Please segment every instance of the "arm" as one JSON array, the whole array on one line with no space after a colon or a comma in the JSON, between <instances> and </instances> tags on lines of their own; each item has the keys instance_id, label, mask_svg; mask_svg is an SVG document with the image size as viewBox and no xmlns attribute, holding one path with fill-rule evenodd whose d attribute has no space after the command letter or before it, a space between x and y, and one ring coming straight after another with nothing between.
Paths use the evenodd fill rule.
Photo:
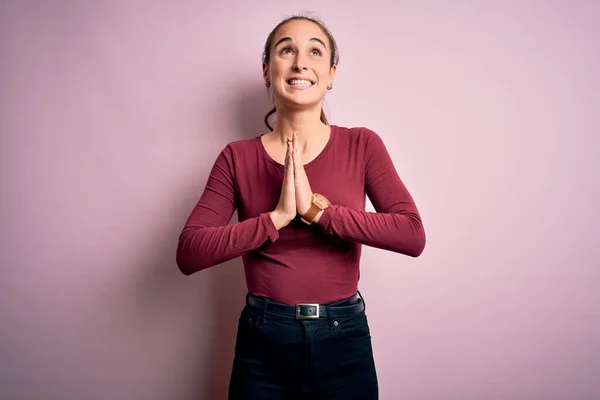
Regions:
<instances>
[{"instance_id":1,"label":"arm","mask_svg":"<svg viewBox=\"0 0 600 400\"><path fill-rule=\"evenodd\" d=\"M233 156L230 148L226 147L218 157L212 169L201 197L188 218L180 235L176 255L176 263L183 274L190 275L198 271L224 262L256 249L268 241L274 242L279 236L270 213L263 213L256 217L230 225L228 225L235 210L235 195L233 169Z\"/></svg>"},{"instance_id":2,"label":"arm","mask_svg":"<svg viewBox=\"0 0 600 400\"><path fill-rule=\"evenodd\" d=\"M424 229L419 213L413 200L407 189L400 179L387 150L381 138L371 131L366 141L365 162L365 190L377 213L355 210L339 205L332 205L321 214L319 219L316 223L327 233L351 241L416 257L422 253L426 242Z\"/></svg>"}]
</instances>

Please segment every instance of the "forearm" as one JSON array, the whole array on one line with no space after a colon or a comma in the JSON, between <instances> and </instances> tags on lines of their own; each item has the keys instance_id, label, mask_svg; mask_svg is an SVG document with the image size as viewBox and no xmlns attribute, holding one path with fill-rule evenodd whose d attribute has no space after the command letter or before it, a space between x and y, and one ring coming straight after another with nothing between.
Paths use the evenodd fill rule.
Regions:
<instances>
[{"instance_id":1,"label":"forearm","mask_svg":"<svg viewBox=\"0 0 600 400\"><path fill-rule=\"evenodd\" d=\"M414 212L392 213L360 211L337 205L333 205L322 213L317 224L328 234L333 235L342 239L415 257L421 254L425 246L425 234L422 222L418 213Z\"/></svg>"},{"instance_id":2,"label":"forearm","mask_svg":"<svg viewBox=\"0 0 600 400\"><path fill-rule=\"evenodd\" d=\"M268 241L274 242L278 237L278 232L268 212L256 217L230 225L208 227L188 222L184 228L179 238L176 257L178 268L186 275L190 275L196 272L233 259L258 248Z\"/></svg>"}]
</instances>

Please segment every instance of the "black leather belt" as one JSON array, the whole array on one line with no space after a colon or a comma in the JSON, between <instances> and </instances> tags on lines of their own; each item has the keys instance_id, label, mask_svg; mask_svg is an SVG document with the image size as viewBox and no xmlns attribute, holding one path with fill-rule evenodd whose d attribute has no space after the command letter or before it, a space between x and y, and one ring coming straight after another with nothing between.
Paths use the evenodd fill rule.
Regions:
<instances>
[{"instance_id":1,"label":"black leather belt","mask_svg":"<svg viewBox=\"0 0 600 400\"><path fill-rule=\"evenodd\" d=\"M319 304L306 303L302 303L294 305L287 305L249 294L247 296L247 304L252 307L262 311L262 310L280 314L294 316L298 319L316 319L328 316L328 309L331 316L348 316L358 314L365 310L365 306L361 297L357 294L347 299L337 302L323 305Z\"/></svg>"}]
</instances>

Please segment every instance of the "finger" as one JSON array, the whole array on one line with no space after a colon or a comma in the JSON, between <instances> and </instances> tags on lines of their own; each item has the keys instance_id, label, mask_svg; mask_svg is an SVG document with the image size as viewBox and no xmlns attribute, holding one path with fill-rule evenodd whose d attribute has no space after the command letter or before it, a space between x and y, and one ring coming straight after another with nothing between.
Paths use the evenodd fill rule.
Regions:
<instances>
[{"instance_id":1,"label":"finger","mask_svg":"<svg viewBox=\"0 0 600 400\"><path fill-rule=\"evenodd\" d=\"M302 162L300 154L298 140L298 136L296 132L293 135L293 140L292 138L293 145L292 150L294 165L294 176L297 176L296 172L301 172L302 164Z\"/></svg>"},{"instance_id":2,"label":"finger","mask_svg":"<svg viewBox=\"0 0 600 400\"><path fill-rule=\"evenodd\" d=\"M296 162L295 157L295 153L294 149L295 145L294 134L292 134L292 136L288 139L289 141L289 145L291 160L292 165L294 166L294 171L295 169L295 164Z\"/></svg>"},{"instance_id":3,"label":"finger","mask_svg":"<svg viewBox=\"0 0 600 400\"><path fill-rule=\"evenodd\" d=\"M284 178L282 196L289 196L288 200L295 200L294 171L295 169L293 163L292 146L292 142L290 139L287 143L288 149L286 159L286 173Z\"/></svg>"},{"instance_id":4,"label":"finger","mask_svg":"<svg viewBox=\"0 0 600 400\"><path fill-rule=\"evenodd\" d=\"M287 142L286 157L285 163L286 171L286 176L290 176L293 174L294 168L293 162L292 147L292 142L288 138Z\"/></svg>"},{"instance_id":5,"label":"finger","mask_svg":"<svg viewBox=\"0 0 600 400\"><path fill-rule=\"evenodd\" d=\"M298 154L299 147L298 140L298 136L297 132L294 132L292 137L293 143L293 152L296 154Z\"/></svg>"}]
</instances>

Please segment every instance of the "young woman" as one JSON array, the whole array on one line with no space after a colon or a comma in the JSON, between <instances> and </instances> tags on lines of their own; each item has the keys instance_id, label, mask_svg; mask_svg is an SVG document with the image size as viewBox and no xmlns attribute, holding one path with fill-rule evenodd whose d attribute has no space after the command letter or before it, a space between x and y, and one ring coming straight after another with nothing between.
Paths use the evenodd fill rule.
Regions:
<instances>
[{"instance_id":1,"label":"young woman","mask_svg":"<svg viewBox=\"0 0 600 400\"><path fill-rule=\"evenodd\" d=\"M411 196L402 182L380 137L368 128L346 128L329 124L322 109L322 103L327 91L332 89L338 61L337 43L323 24L309 17L292 17L278 24L267 38L263 56L263 74L266 87L271 91L276 106L264 118L270 133L228 144L220 153L212 169L202 196L190 215L180 236L177 252L177 263L182 272L188 275L239 256L243 259L248 290L247 303L240 315L229 399L352 399L369 400L378 398L378 386L364 301L358 290L361 244L418 257L425 247L425 234L419 214ZM366 195L377 212L365 212ZM240 222L228 224L236 209ZM268 118L274 114L277 119L272 128Z\"/></svg>"}]
</instances>

